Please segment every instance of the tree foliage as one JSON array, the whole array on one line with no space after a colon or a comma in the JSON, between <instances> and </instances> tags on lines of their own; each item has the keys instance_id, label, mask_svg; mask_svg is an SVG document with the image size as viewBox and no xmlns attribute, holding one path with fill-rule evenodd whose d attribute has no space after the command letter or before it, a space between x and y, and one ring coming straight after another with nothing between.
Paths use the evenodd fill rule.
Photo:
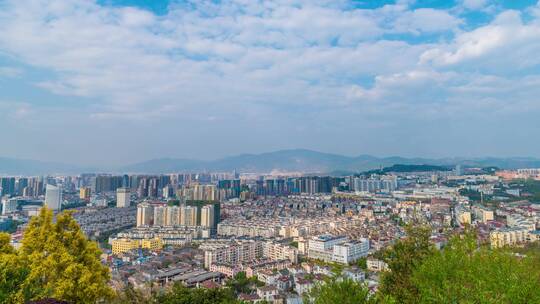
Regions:
<instances>
[{"instance_id":1,"label":"tree foliage","mask_svg":"<svg viewBox=\"0 0 540 304\"><path fill-rule=\"evenodd\" d=\"M254 288L260 286L265 284L259 281L256 276L249 278L248 279L245 272L238 272L233 278L228 281L226 285L230 288L237 294L246 293L250 293Z\"/></svg>"},{"instance_id":2,"label":"tree foliage","mask_svg":"<svg viewBox=\"0 0 540 304\"><path fill-rule=\"evenodd\" d=\"M370 296L368 288L364 284L348 279L333 279L322 284L318 284L311 289L304 301L306 303L310 303L310 299L312 299L314 304L332 304L336 303L347 304L353 304L376 303L374 298Z\"/></svg>"},{"instance_id":3,"label":"tree foliage","mask_svg":"<svg viewBox=\"0 0 540 304\"><path fill-rule=\"evenodd\" d=\"M415 270L412 276L412 281L418 291L419 303L540 303L540 261L537 256L518 257L508 250L497 249L493 250L485 247L477 248L475 233L470 232L464 235L453 237L445 249L432 255L425 260L419 268Z\"/></svg>"},{"instance_id":4,"label":"tree foliage","mask_svg":"<svg viewBox=\"0 0 540 304\"><path fill-rule=\"evenodd\" d=\"M429 240L431 233L431 228L424 226L408 226L406 229L407 237L398 241L388 250L384 252L384 259L388 264L390 271L383 274L381 280L380 291L383 295L393 297L398 303L415 303L418 295L417 289L411 279L413 271L422 264L423 260L434 253L434 249Z\"/></svg>"},{"instance_id":5,"label":"tree foliage","mask_svg":"<svg viewBox=\"0 0 540 304\"><path fill-rule=\"evenodd\" d=\"M130 282L124 288L118 291L115 297L110 303L119 304L129 303L132 304L143 304L152 303L152 299L156 297L153 293L149 295L144 293L140 290L135 288Z\"/></svg>"},{"instance_id":6,"label":"tree foliage","mask_svg":"<svg viewBox=\"0 0 540 304\"><path fill-rule=\"evenodd\" d=\"M391 248L385 252L385 257L391 271L383 274L378 295L379 299L393 298L399 303L540 303L540 255L533 250L528 250L526 255L516 255L513 248L499 249L478 246L476 232L467 230L464 234L452 236L447 246L439 251L434 250L429 243L429 228L419 227L408 227L408 237L399 241Z\"/></svg>"},{"instance_id":7,"label":"tree foliage","mask_svg":"<svg viewBox=\"0 0 540 304\"><path fill-rule=\"evenodd\" d=\"M196 288L187 288L180 284L176 284L170 291L156 297L154 303L173 304L234 304L239 303L236 299L233 291L229 288L218 288L214 289Z\"/></svg>"},{"instance_id":8,"label":"tree foliage","mask_svg":"<svg viewBox=\"0 0 540 304\"><path fill-rule=\"evenodd\" d=\"M49 298L53 298L74 303L95 303L99 301L110 299L113 293L108 284L109 277L108 268L101 264L99 258L100 252L96 243L87 240L80 228L69 212L59 214L54 223L52 211L44 207L38 216L33 217L24 233L21 249L15 250L5 245L5 236L0 238L0 298L1 302L18 303Z\"/></svg>"},{"instance_id":9,"label":"tree foliage","mask_svg":"<svg viewBox=\"0 0 540 304\"><path fill-rule=\"evenodd\" d=\"M365 271L367 270L367 259L366 257L362 257L356 261L356 265L361 269Z\"/></svg>"},{"instance_id":10,"label":"tree foliage","mask_svg":"<svg viewBox=\"0 0 540 304\"><path fill-rule=\"evenodd\" d=\"M227 286L231 288L236 294L244 293L248 293L250 290L250 281L247 277L245 272L239 272L232 278L228 281L227 282Z\"/></svg>"},{"instance_id":11,"label":"tree foliage","mask_svg":"<svg viewBox=\"0 0 540 304\"><path fill-rule=\"evenodd\" d=\"M29 272L27 268L22 264L20 258L9 244L9 235L4 234L0 234L0 303L9 303L24 302L24 294L17 293L20 287L23 283ZM7 237L8 242L4 243Z\"/></svg>"}]
</instances>

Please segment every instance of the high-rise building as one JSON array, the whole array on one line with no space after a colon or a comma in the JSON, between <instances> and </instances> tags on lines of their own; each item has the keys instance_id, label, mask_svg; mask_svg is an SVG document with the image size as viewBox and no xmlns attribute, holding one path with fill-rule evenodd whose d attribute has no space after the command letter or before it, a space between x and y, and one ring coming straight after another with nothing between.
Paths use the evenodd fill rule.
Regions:
<instances>
[{"instance_id":1,"label":"high-rise building","mask_svg":"<svg viewBox=\"0 0 540 304\"><path fill-rule=\"evenodd\" d=\"M155 207L154 208L154 226L165 226L167 222L167 207L165 206L157 206Z\"/></svg>"},{"instance_id":2,"label":"high-rise building","mask_svg":"<svg viewBox=\"0 0 540 304\"><path fill-rule=\"evenodd\" d=\"M129 207L131 202L130 193L130 189L128 188L118 188L116 192L117 192L117 206L118 208L122 208Z\"/></svg>"},{"instance_id":3,"label":"high-rise building","mask_svg":"<svg viewBox=\"0 0 540 304\"><path fill-rule=\"evenodd\" d=\"M22 177L18 179L16 183L16 191L17 195L23 195L24 191L24 189L28 187L29 183L28 182L28 178L24 178Z\"/></svg>"},{"instance_id":4,"label":"high-rise building","mask_svg":"<svg viewBox=\"0 0 540 304\"><path fill-rule=\"evenodd\" d=\"M9 198L9 196L5 196L1 198L2 208L2 215L6 215L17 211L17 201L18 200Z\"/></svg>"},{"instance_id":5,"label":"high-rise building","mask_svg":"<svg viewBox=\"0 0 540 304\"><path fill-rule=\"evenodd\" d=\"M162 194L163 198L168 199L173 197L174 195L174 188L170 185L166 185L162 190Z\"/></svg>"},{"instance_id":6,"label":"high-rise building","mask_svg":"<svg viewBox=\"0 0 540 304\"><path fill-rule=\"evenodd\" d=\"M46 188L45 199L45 205L52 210L59 210L61 209L62 197L62 190L60 187L47 184Z\"/></svg>"},{"instance_id":7,"label":"high-rise building","mask_svg":"<svg viewBox=\"0 0 540 304\"><path fill-rule=\"evenodd\" d=\"M213 228L215 228L214 213L214 206L212 205L206 205L201 208L201 221L200 225L204 227Z\"/></svg>"},{"instance_id":8,"label":"high-rise building","mask_svg":"<svg viewBox=\"0 0 540 304\"><path fill-rule=\"evenodd\" d=\"M459 164L455 166L455 168L454 172L456 176L461 176L463 174L461 164L460 166Z\"/></svg>"},{"instance_id":9,"label":"high-rise building","mask_svg":"<svg viewBox=\"0 0 540 304\"><path fill-rule=\"evenodd\" d=\"M138 205L137 212L137 227L145 226L149 226L153 225L153 220L154 212L153 208L150 204L146 203L142 203Z\"/></svg>"},{"instance_id":10,"label":"high-rise building","mask_svg":"<svg viewBox=\"0 0 540 304\"><path fill-rule=\"evenodd\" d=\"M96 176L93 182L93 192L97 194L105 192L110 192L115 191L119 188L122 187L123 181L123 177L121 176L99 175L100 176Z\"/></svg>"},{"instance_id":11,"label":"high-rise building","mask_svg":"<svg viewBox=\"0 0 540 304\"><path fill-rule=\"evenodd\" d=\"M15 194L15 187L16 181L14 177L3 177L5 178L0 178L0 194L1 196Z\"/></svg>"},{"instance_id":12,"label":"high-rise building","mask_svg":"<svg viewBox=\"0 0 540 304\"><path fill-rule=\"evenodd\" d=\"M91 189L88 187L81 187L79 192L79 196L81 200L89 200L91 195Z\"/></svg>"},{"instance_id":13,"label":"high-rise building","mask_svg":"<svg viewBox=\"0 0 540 304\"><path fill-rule=\"evenodd\" d=\"M168 206L166 212L167 212L166 219L166 225L169 226L175 226L180 225L180 222L181 208L177 206Z\"/></svg>"},{"instance_id":14,"label":"high-rise building","mask_svg":"<svg viewBox=\"0 0 540 304\"><path fill-rule=\"evenodd\" d=\"M196 224L194 225L200 225L201 221L202 207L209 205L213 206L213 216L214 222L213 227L217 227L217 224L221 221L220 212L220 204L219 202L205 201L193 201L185 203L187 206L191 206L195 208L196 210Z\"/></svg>"},{"instance_id":15,"label":"high-rise building","mask_svg":"<svg viewBox=\"0 0 540 304\"><path fill-rule=\"evenodd\" d=\"M197 211L197 207L189 206L185 206L182 208L181 215L180 225L191 226L197 226L197 215L198 215Z\"/></svg>"}]
</instances>

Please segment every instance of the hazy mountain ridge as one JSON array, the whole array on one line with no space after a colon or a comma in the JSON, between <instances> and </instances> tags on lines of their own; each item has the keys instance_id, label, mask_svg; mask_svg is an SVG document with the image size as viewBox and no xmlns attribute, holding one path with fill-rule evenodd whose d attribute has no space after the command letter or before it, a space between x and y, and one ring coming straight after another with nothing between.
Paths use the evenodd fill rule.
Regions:
<instances>
[{"instance_id":1,"label":"hazy mountain ridge","mask_svg":"<svg viewBox=\"0 0 540 304\"><path fill-rule=\"evenodd\" d=\"M244 154L211 161L198 161L182 159L157 159L122 167L122 171L143 173L159 173L181 171L224 171L255 172L260 173L274 170L308 172L319 172L346 171L357 172L393 166L397 164L414 165L454 166L458 164L465 166L480 167L495 166L508 169L530 167L540 167L540 159L528 157L502 158L487 157L483 158L443 158L439 159L421 158L408 158L395 156L389 157L377 157L369 155L362 155L355 157L345 156L337 154L325 153L302 149L284 150L259 154Z\"/></svg>"},{"instance_id":2,"label":"hazy mountain ridge","mask_svg":"<svg viewBox=\"0 0 540 304\"><path fill-rule=\"evenodd\" d=\"M61 163L7 158L0 158L0 174L18 175L61 174L74 174L86 172L146 173L196 172L207 171L232 171L261 173L270 172L274 170L313 173L320 173L341 171L352 172L358 172L392 166L397 164L408 165L422 165L453 166L457 164L479 167L495 166L508 169L513 168L540 167L540 159L529 157L521 157L499 158L492 157L478 158L442 158L438 159L422 158L408 158L396 156L386 157L377 157L369 155L362 155L353 157L302 149L284 150L259 154L243 154L210 161L187 159L163 158L155 159L114 168L89 168Z\"/></svg>"},{"instance_id":3,"label":"hazy mountain ridge","mask_svg":"<svg viewBox=\"0 0 540 304\"><path fill-rule=\"evenodd\" d=\"M32 160L0 157L0 174L9 175L28 175L51 174L74 174L86 171L83 167L56 162L52 162Z\"/></svg>"}]
</instances>

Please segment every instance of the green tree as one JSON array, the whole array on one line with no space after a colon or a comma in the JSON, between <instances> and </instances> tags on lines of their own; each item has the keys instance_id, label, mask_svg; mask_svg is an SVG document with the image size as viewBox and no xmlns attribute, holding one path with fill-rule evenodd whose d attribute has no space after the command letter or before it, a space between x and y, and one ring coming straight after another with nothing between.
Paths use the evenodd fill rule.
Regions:
<instances>
[{"instance_id":1,"label":"green tree","mask_svg":"<svg viewBox=\"0 0 540 304\"><path fill-rule=\"evenodd\" d=\"M4 233L0 233L0 303L12 303L21 302L24 300L18 300L18 296L17 292L28 273L28 269L22 266L20 259L16 253L15 249L9 243L10 239L9 235Z\"/></svg>"},{"instance_id":2,"label":"green tree","mask_svg":"<svg viewBox=\"0 0 540 304\"><path fill-rule=\"evenodd\" d=\"M375 299L369 295L369 291L365 285L361 283L348 279L343 279L332 279L322 284L315 285L304 299L304 303L325 304L332 304L336 303L345 304L377 303Z\"/></svg>"},{"instance_id":3,"label":"green tree","mask_svg":"<svg viewBox=\"0 0 540 304\"><path fill-rule=\"evenodd\" d=\"M356 264L359 268L363 270L367 270L367 257L361 257L361 258L357 260Z\"/></svg>"},{"instance_id":4,"label":"green tree","mask_svg":"<svg viewBox=\"0 0 540 304\"><path fill-rule=\"evenodd\" d=\"M233 290L236 294L245 293L249 293L251 290L251 286L253 282L248 278L247 277L245 272L238 272L234 277L227 281L226 285Z\"/></svg>"},{"instance_id":5,"label":"green tree","mask_svg":"<svg viewBox=\"0 0 540 304\"><path fill-rule=\"evenodd\" d=\"M540 258L536 256L518 257L508 249L490 249L486 247L477 248L476 233L470 232L464 235L454 236L443 250L427 258L424 262L413 274L412 281L418 290L419 298L419 303L540 303Z\"/></svg>"},{"instance_id":6,"label":"green tree","mask_svg":"<svg viewBox=\"0 0 540 304\"><path fill-rule=\"evenodd\" d=\"M113 294L112 290L107 284L109 280L108 268L100 263L99 257L100 252L95 242L88 241L69 212L59 214L54 223L52 211L44 207L38 216L33 217L24 233L21 248L16 251L5 246L5 237L0 237L0 261L2 268L0 276L0 290L10 290L9 294L5 294L10 302L24 302L48 298L53 298L74 303L94 303L110 299ZM16 281L14 288L9 285ZM13 281L8 280L15 277Z\"/></svg>"},{"instance_id":7,"label":"green tree","mask_svg":"<svg viewBox=\"0 0 540 304\"><path fill-rule=\"evenodd\" d=\"M147 304L152 303L150 296L144 295L141 291L134 288L132 284L128 283L122 290L118 292L112 303L119 304L129 303L132 304Z\"/></svg>"},{"instance_id":8,"label":"green tree","mask_svg":"<svg viewBox=\"0 0 540 304\"><path fill-rule=\"evenodd\" d=\"M166 304L234 304L239 303L236 299L233 291L229 288L206 289L204 288L187 288L180 284L175 284L169 292L159 295L154 299L155 303Z\"/></svg>"},{"instance_id":9,"label":"green tree","mask_svg":"<svg viewBox=\"0 0 540 304\"><path fill-rule=\"evenodd\" d=\"M10 245L10 238L9 234L5 233L0 233L0 254L11 254L15 253L15 252L14 248Z\"/></svg>"},{"instance_id":10,"label":"green tree","mask_svg":"<svg viewBox=\"0 0 540 304\"><path fill-rule=\"evenodd\" d=\"M382 295L393 297L399 303L415 303L418 295L417 289L411 280L412 272L419 267L425 258L431 256L435 250L429 240L431 233L430 227L426 226L406 226L407 236L403 239L398 241L390 248L384 252L384 259L388 264L390 271L383 273L380 284L380 291Z\"/></svg>"}]
</instances>

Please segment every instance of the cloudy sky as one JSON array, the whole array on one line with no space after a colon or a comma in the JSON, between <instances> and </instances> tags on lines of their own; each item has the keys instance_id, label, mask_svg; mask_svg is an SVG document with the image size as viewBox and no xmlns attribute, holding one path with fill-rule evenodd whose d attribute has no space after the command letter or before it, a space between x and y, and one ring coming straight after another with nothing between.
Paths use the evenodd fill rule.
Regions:
<instances>
[{"instance_id":1,"label":"cloudy sky","mask_svg":"<svg viewBox=\"0 0 540 304\"><path fill-rule=\"evenodd\" d=\"M440 0L369 1L351 0L202 0L194 1L130 0L0 0L0 156L60 161L84 164L122 164L158 157L179 157L209 159L240 153L253 153L292 148L304 148L350 155L366 154L437 157L452 156L540 156L540 1Z\"/></svg>"}]
</instances>

